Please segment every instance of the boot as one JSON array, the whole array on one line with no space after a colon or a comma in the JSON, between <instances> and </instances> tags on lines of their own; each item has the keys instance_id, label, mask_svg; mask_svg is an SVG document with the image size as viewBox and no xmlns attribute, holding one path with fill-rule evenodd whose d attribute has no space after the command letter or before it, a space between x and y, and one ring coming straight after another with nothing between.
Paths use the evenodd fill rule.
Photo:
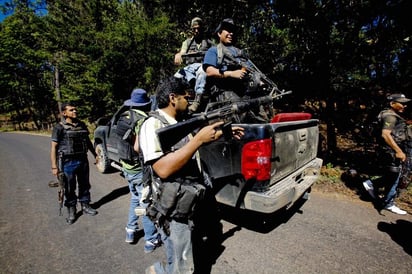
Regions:
<instances>
[{"instance_id":1,"label":"boot","mask_svg":"<svg viewBox=\"0 0 412 274\"><path fill-rule=\"evenodd\" d=\"M68 218L66 220L68 224L73 224L76 218L76 208L75 206L66 207L68 208Z\"/></svg>"},{"instance_id":2,"label":"boot","mask_svg":"<svg viewBox=\"0 0 412 274\"><path fill-rule=\"evenodd\" d=\"M202 98L202 94L196 94L195 98L191 105L188 108L190 112L190 113L194 113L197 112L198 109L200 105Z\"/></svg>"},{"instance_id":3,"label":"boot","mask_svg":"<svg viewBox=\"0 0 412 274\"><path fill-rule=\"evenodd\" d=\"M89 204L87 203L81 203L82 205L82 210L84 214L87 214L92 216L97 214L97 211L95 209L91 208Z\"/></svg>"}]
</instances>

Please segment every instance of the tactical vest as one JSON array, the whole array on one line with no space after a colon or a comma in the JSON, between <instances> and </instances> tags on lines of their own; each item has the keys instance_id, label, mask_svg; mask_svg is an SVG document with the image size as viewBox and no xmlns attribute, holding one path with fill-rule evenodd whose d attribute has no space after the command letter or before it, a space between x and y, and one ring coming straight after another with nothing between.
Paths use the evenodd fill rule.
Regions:
<instances>
[{"instance_id":1,"label":"tactical vest","mask_svg":"<svg viewBox=\"0 0 412 274\"><path fill-rule=\"evenodd\" d=\"M88 148L87 143L88 135L88 131L83 127L81 123L71 124L64 122L59 123L63 126L63 138L59 146L59 152L63 153L64 157L78 157L86 155Z\"/></svg>"},{"instance_id":2,"label":"tactical vest","mask_svg":"<svg viewBox=\"0 0 412 274\"><path fill-rule=\"evenodd\" d=\"M147 216L148 216L168 233L167 229L164 225L164 217L168 220L170 218L185 221L191 218L198 200L202 198L205 188L201 182L202 178L195 157L193 157L181 169L167 179L161 180L151 169L151 174L153 179L152 186L152 201L147 210ZM172 151L179 149L189 141L189 137L186 137L173 146ZM149 115L161 121L165 125L169 125L165 118L156 113L150 113Z\"/></svg>"},{"instance_id":3,"label":"tactical vest","mask_svg":"<svg viewBox=\"0 0 412 274\"><path fill-rule=\"evenodd\" d=\"M200 176L199 167L197 161L194 156L193 158L187 162L185 166L184 166L178 171L169 178L168 177L167 181L181 181L185 179L186 178L197 178ZM190 137L186 136L181 140L177 143L171 147L171 152L175 151L179 149L189 142ZM169 125L169 124L165 118L156 111L150 111L149 116L153 117L159 120L162 124L166 126Z\"/></svg>"},{"instance_id":4,"label":"tactical vest","mask_svg":"<svg viewBox=\"0 0 412 274\"><path fill-rule=\"evenodd\" d=\"M222 78L208 77L206 83L206 87L205 89L210 91L212 97L220 96L223 92L228 91L233 92L239 97L243 97L246 93L248 89L248 78L246 77L241 80L229 77L227 78ZM217 50L217 69L224 71L232 71L237 70L242 68L239 57L241 56L241 50L235 47L231 47L232 50L230 50L220 43L216 46ZM216 101L222 100L224 98L218 98ZM236 59L239 59L236 63Z\"/></svg>"},{"instance_id":5,"label":"tactical vest","mask_svg":"<svg viewBox=\"0 0 412 274\"><path fill-rule=\"evenodd\" d=\"M190 39L187 39L188 48L186 52L187 53L205 52L212 46L212 42L210 40L206 39L202 39L200 44L197 43L194 38ZM201 63L203 62L204 54L200 55L199 56L186 58L185 63L188 64L197 63Z\"/></svg>"},{"instance_id":6,"label":"tactical vest","mask_svg":"<svg viewBox=\"0 0 412 274\"><path fill-rule=\"evenodd\" d=\"M382 124L384 116L385 117L391 115L395 116L397 119L395 126L391 131L391 135L396 143L399 145L401 145L407 140L408 136L408 132L407 125L405 119L400 116L397 114L392 110L385 110L380 113L378 118Z\"/></svg>"},{"instance_id":7,"label":"tactical vest","mask_svg":"<svg viewBox=\"0 0 412 274\"><path fill-rule=\"evenodd\" d=\"M235 62L234 63L233 58L235 59L241 57L241 50L235 47L230 48L234 51L233 52L227 48L227 47L220 43L216 46L217 48L217 62L218 68L220 68L224 66L227 66L229 70L234 70L242 68L239 62Z\"/></svg>"}]
</instances>

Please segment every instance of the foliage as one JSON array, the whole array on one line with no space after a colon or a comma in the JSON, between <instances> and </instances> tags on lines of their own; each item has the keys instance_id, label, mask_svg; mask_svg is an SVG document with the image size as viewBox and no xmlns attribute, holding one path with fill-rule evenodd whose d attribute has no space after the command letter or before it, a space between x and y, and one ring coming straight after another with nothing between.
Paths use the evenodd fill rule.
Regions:
<instances>
[{"instance_id":1,"label":"foliage","mask_svg":"<svg viewBox=\"0 0 412 274\"><path fill-rule=\"evenodd\" d=\"M246 48L254 63L283 89L293 89L293 95L282 99L279 110L306 110L327 124L327 148L330 154L336 149L336 132L348 132L354 123L367 120L368 112L374 115L382 97L381 89L386 92L397 91L407 93L411 86L411 28L405 10L410 10L412 2L404 0L353 1L349 0L326 1L320 0L267 1L259 0L246 1L240 0L217 1L181 0L130 0L126 1L108 0L47 0L47 13L39 17L36 12L46 1L9 0L0 7L7 12L14 11L0 26L0 83L2 102L0 112L14 112L19 120L24 119L21 110L28 111L32 119L44 121L53 117L57 119L58 89L63 100L69 100L80 104L80 114L92 121L103 115L109 115L128 97L133 87L138 86L153 92L160 78L174 73L173 55L179 48L183 39L190 34L190 19L199 15L206 24L209 35L213 38L215 28L223 18L232 17L238 26L236 43L239 47ZM56 85L56 72L59 77L59 90Z\"/></svg>"}]
</instances>

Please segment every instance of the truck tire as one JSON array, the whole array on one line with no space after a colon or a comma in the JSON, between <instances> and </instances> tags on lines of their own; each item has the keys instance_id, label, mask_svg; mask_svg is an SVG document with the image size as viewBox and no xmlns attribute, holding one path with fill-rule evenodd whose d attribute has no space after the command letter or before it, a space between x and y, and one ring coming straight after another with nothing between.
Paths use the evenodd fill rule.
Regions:
<instances>
[{"instance_id":1,"label":"truck tire","mask_svg":"<svg viewBox=\"0 0 412 274\"><path fill-rule=\"evenodd\" d=\"M97 168L99 172L104 173L108 172L110 168L110 161L108 158L106 150L103 146L102 144L97 144L95 150L99 160L98 161L96 165Z\"/></svg>"}]
</instances>

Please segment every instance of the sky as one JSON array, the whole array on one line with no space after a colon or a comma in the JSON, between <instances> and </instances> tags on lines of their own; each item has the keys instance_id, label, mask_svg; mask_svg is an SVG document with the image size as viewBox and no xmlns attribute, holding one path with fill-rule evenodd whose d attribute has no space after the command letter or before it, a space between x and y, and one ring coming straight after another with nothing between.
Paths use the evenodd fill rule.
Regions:
<instances>
[{"instance_id":1,"label":"sky","mask_svg":"<svg viewBox=\"0 0 412 274\"><path fill-rule=\"evenodd\" d=\"M0 23L4 21L4 19L8 16L12 14L10 14L4 15L0 9ZM9 0L0 0L0 6L3 6L5 3L11 1ZM44 15L45 11L47 14L47 10L46 12L45 9L40 9L42 10L38 10L37 14L41 14Z\"/></svg>"},{"instance_id":2,"label":"sky","mask_svg":"<svg viewBox=\"0 0 412 274\"><path fill-rule=\"evenodd\" d=\"M9 15L4 15L0 9L0 22L4 22L2 21L8 16L10 15L8 14ZM3 6L6 2L10 2L6 0L0 0L0 6Z\"/></svg>"}]
</instances>

